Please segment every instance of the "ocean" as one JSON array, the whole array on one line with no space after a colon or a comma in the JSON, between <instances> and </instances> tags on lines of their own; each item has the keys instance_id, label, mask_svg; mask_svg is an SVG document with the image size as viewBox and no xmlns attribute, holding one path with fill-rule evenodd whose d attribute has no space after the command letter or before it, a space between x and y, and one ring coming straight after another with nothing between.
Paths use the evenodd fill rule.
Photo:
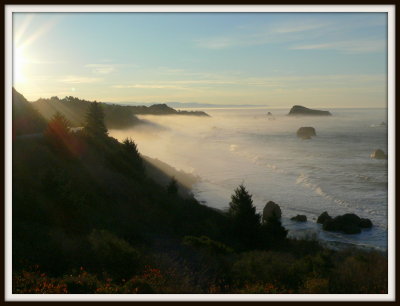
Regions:
<instances>
[{"instance_id":1,"label":"ocean","mask_svg":"<svg viewBox=\"0 0 400 306\"><path fill-rule=\"evenodd\" d=\"M206 205L224 210L228 208L231 196L239 184L243 184L252 196L254 204L260 213L267 201L275 201L282 209L282 223L289 231L289 237L314 237L332 246L355 245L387 251L388 161L369 158L375 149L382 149L386 154L388 146L387 109L330 109L332 117L287 117L288 109L247 108L239 109L203 109L212 117L170 116L139 116L149 124L122 131L110 131L110 135L119 139L130 137L135 140L141 153L161 160L180 170L199 176L200 180L191 188L196 199ZM346 213L354 213L363 218L370 218L374 226L370 229L363 230L361 234L349 235L323 231L315 219L325 210L333 217ZM297 129L304 126L315 127L316 136L308 140L302 140L296 136ZM289 219L298 214L307 215L307 223L298 223ZM272 112L274 120L268 120L267 112Z\"/></svg>"}]
</instances>

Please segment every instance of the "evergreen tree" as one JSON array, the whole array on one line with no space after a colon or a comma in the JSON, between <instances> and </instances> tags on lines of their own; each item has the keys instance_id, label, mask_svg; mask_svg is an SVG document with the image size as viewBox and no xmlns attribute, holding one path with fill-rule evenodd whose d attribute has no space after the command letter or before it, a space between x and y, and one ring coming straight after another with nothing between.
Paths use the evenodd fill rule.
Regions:
<instances>
[{"instance_id":1,"label":"evergreen tree","mask_svg":"<svg viewBox=\"0 0 400 306\"><path fill-rule=\"evenodd\" d=\"M135 165L138 170L142 171L144 170L143 163L142 159L138 150L137 147L136 143L130 138L126 138L123 142L125 150L125 151L128 155L128 156L132 161Z\"/></svg>"},{"instance_id":2,"label":"evergreen tree","mask_svg":"<svg viewBox=\"0 0 400 306\"><path fill-rule=\"evenodd\" d=\"M167 193L171 195L176 195L178 192L178 185L176 179L173 177L172 177L167 187Z\"/></svg>"},{"instance_id":3,"label":"evergreen tree","mask_svg":"<svg viewBox=\"0 0 400 306\"><path fill-rule=\"evenodd\" d=\"M130 138L126 138L123 142L123 143L125 147L126 152L131 155L135 157L136 158L140 158L140 154L137 148L137 146L135 142Z\"/></svg>"},{"instance_id":4,"label":"evergreen tree","mask_svg":"<svg viewBox=\"0 0 400 306\"><path fill-rule=\"evenodd\" d=\"M276 215L271 215L268 219L264 221L261 227L261 239L263 246L276 246L283 242L286 239L288 231L283 227L280 220Z\"/></svg>"},{"instance_id":5,"label":"evergreen tree","mask_svg":"<svg viewBox=\"0 0 400 306\"><path fill-rule=\"evenodd\" d=\"M84 128L84 132L89 136L97 139L101 139L107 137L108 133L104 120L104 112L102 108L101 104L95 101L90 104L88 111L86 115L86 120Z\"/></svg>"},{"instance_id":6,"label":"evergreen tree","mask_svg":"<svg viewBox=\"0 0 400 306\"><path fill-rule=\"evenodd\" d=\"M56 149L62 151L66 151L71 143L70 123L61 113L57 112L48 123L47 127L44 133L45 139Z\"/></svg>"},{"instance_id":7,"label":"evergreen tree","mask_svg":"<svg viewBox=\"0 0 400 306\"><path fill-rule=\"evenodd\" d=\"M231 201L229 204L229 209L228 213L231 219L233 232L238 238L242 245L247 248L252 248L256 246L258 239L260 227L260 215L256 213L256 209L253 204L252 197L245 188L242 184L235 190L235 194L231 195Z\"/></svg>"}]
</instances>

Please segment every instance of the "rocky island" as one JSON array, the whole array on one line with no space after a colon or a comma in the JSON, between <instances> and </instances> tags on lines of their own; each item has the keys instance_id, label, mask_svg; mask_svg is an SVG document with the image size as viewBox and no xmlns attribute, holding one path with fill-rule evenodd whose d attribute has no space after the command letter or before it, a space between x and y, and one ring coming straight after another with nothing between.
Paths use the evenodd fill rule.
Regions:
<instances>
[{"instance_id":1,"label":"rocky island","mask_svg":"<svg viewBox=\"0 0 400 306\"><path fill-rule=\"evenodd\" d=\"M331 116L331 113L328 111L316 110L307 108L303 106L297 105L296 105L292 107L288 115L293 116Z\"/></svg>"},{"instance_id":2,"label":"rocky island","mask_svg":"<svg viewBox=\"0 0 400 306\"><path fill-rule=\"evenodd\" d=\"M312 136L316 136L316 132L314 127L300 127L296 133L299 138L306 139L311 139Z\"/></svg>"}]
</instances>

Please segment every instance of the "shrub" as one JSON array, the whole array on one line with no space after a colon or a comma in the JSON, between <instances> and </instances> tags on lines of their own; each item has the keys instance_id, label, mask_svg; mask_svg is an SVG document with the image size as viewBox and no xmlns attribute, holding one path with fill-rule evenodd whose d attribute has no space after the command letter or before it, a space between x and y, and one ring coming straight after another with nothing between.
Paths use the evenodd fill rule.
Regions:
<instances>
[{"instance_id":1,"label":"shrub","mask_svg":"<svg viewBox=\"0 0 400 306\"><path fill-rule=\"evenodd\" d=\"M217 241L215 241L206 236L197 237L193 236L185 236L183 239L183 244L189 246L202 250L210 254L228 254L233 252L233 250L229 247L222 243Z\"/></svg>"},{"instance_id":2,"label":"shrub","mask_svg":"<svg viewBox=\"0 0 400 306\"><path fill-rule=\"evenodd\" d=\"M301 291L301 293L308 294L325 294L329 293L329 280L325 278L308 278L304 283L304 285Z\"/></svg>"},{"instance_id":3,"label":"shrub","mask_svg":"<svg viewBox=\"0 0 400 306\"><path fill-rule=\"evenodd\" d=\"M13 294L56 294L69 293L66 284L61 281L60 280L48 277L45 273L42 273L38 270L34 271L24 271L18 272L13 274L12 281L12 290Z\"/></svg>"},{"instance_id":4,"label":"shrub","mask_svg":"<svg viewBox=\"0 0 400 306\"><path fill-rule=\"evenodd\" d=\"M140 265L139 260L139 253L126 241L105 230L93 230L88 238L93 251L93 257L96 264L97 262L97 268L107 272L112 276L118 278L126 278L130 277L136 273Z\"/></svg>"},{"instance_id":5,"label":"shrub","mask_svg":"<svg viewBox=\"0 0 400 306\"><path fill-rule=\"evenodd\" d=\"M66 285L69 293L78 294L80 294L95 293L97 288L99 287L100 283L96 276L85 271L83 267L81 267L79 273L76 275L72 274L64 277L64 282Z\"/></svg>"},{"instance_id":6,"label":"shrub","mask_svg":"<svg viewBox=\"0 0 400 306\"><path fill-rule=\"evenodd\" d=\"M340 254L344 257L336 259L338 260L330 276L330 288L333 293L363 294L366 293L387 293L388 287L387 273L388 273L387 259L378 253L376 252L372 252L350 251L350 254Z\"/></svg>"}]
</instances>

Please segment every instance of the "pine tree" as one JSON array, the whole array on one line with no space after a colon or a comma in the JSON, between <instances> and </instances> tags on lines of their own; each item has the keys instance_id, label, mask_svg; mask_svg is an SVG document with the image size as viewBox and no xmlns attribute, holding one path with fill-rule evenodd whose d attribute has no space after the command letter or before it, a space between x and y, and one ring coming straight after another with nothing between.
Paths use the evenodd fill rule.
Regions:
<instances>
[{"instance_id":1,"label":"pine tree","mask_svg":"<svg viewBox=\"0 0 400 306\"><path fill-rule=\"evenodd\" d=\"M172 177L167 187L167 193L171 195L176 195L178 192L178 187L176 179L173 177Z\"/></svg>"},{"instance_id":2,"label":"pine tree","mask_svg":"<svg viewBox=\"0 0 400 306\"><path fill-rule=\"evenodd\" d=\"M282 225L280 220L276 215L272 215L262 224L261 229L261 240L263 245L267 247L276 246L280 244L286 239L288 231Z\"/></svg>"},{"instance_id":3,"label":"pine tree","mask_svg":"<svg viewBox=\"0 0 400 306\"><path fill-rule=\"evenodd\" d=\"M45 139L57 150L62 151L66 151L71 143L71 139L70 128L71 124L61 113L57 112L48 123L47 127L44 133Z\"/></svg>"},{"instance_id":4,"label":"pine tree","mask_svg":"<svg viewBox=\"0 0 400 306\"><path fill-rule=\"evenodd\" d=\"M253 204L252 197L247 191L245 187L241 184L236 190L235 188L235 193L231 197L231 201L229 204L229 209L228 213L231 219L233 232L238 238L241 244L247 248L251 248L256 246L259 234L260 224L260 215L256 212L256 208Z\"/></svg>"},{"instance_id":5,"label":"pine tree","mask_svg":"<svg viewBox=\"0 0 400 306\"><path fill-rule=\"evenodd\" d=\"M135 158L139 158L140 156L140 154L137 148L137 146L135 142L130 138L126 138L123 142L123 143L125 147L126 152L131 155L135 157Z\"/></svg>"},{"instance_id":6,"label":"pine tree","mask_svg":"<svg viewBox=\"0 0 400 306\"><path fill-rule=\"evenodd\" d=\"M127 154L129 159L131 160L138 170L142 171L144 170L143 163L142 159L138 150L137 147L136 143L130 138L126 138L123 142L125 150L125 151Z\"/></svg>"},{"instance_id":7,"label":"pine tree","mask_svg":"<svg viewBox=\"0 0 400 306\"><path fill-rule=\"evenodd\" d=\"M86 120L85 124L84 129L85 134L91 137L98 139L106 138L108 134L107 128L106 128L104 120L104 112L102 108L100 103L96 102L92 102L89 107L88 111L86 115Z\"/></svg>"}]
</instances>

